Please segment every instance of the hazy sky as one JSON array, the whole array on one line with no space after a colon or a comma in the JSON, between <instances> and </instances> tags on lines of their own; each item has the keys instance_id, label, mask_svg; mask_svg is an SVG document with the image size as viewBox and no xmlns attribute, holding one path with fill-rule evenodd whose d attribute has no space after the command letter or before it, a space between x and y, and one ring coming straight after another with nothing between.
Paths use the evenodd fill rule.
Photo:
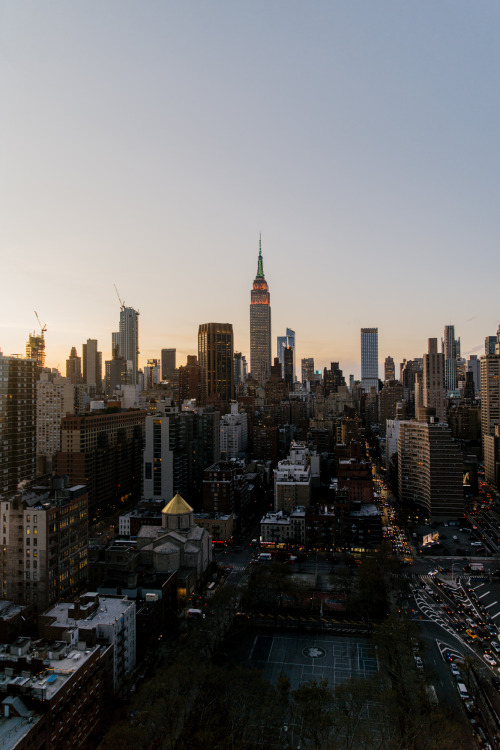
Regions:
<instances>
[{"instance_id":1,"label":"hazy sky","mask_svg":"<svg viewBox=\"0 0 500 750\"><path fill-rule=\"evenodd\" d=\"M271 297L273 347L288 325L296 331L297 357L313 356L317 368L337 359L346 374L360 372L360 326L379 326L379 359L422 356L429 337L442 337L444 324L454 323L464 354L483 353L484 336L495 334L500 318L499 282L500 178L500 5L497 0L470 1L236 0L97 0L5 0L0 9L0 186L0 349L6 354L24 351L28 331L37 328L34 309L47 324L47 363L62 369L72 346L97 337L105 359L110 357L112 331L118 329L119 307L113 283L127 304L140 310L140 365L166 347L177 347L179 365L196 349L199 322L232 322L236 349L249 354L249 290L256 272L259 231Z\"/></svg>"}]
</instances>

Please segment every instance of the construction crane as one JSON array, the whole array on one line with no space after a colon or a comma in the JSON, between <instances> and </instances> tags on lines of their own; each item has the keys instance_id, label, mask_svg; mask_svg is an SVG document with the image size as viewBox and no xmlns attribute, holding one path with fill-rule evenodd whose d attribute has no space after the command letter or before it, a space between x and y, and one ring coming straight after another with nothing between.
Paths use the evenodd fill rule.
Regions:
<instances>
[{"instance_id":1,"label":"construction crane","mask_svg":"<svg viewBox=\"0 0 500 750\"><path fill-rule=\"evenodd\" d=\"M123 310L125 306L125 304L122 300L120 296L117 288L115 284L114 283L114 287L119 300L121 309Z\"/></svg>"},{"instance_id":2,"label":"construction crane","mask_svg":"<svg viewBox=\"0 0 500 750\"><path fill-rule=\"evenodd\" d=\"M41 333L42 338L44 334L47 330L47 325L45 324L42 326L40 319L36 310L34 311L38 322L40 326L41 332Z\"/></svg>"}]
</instances>

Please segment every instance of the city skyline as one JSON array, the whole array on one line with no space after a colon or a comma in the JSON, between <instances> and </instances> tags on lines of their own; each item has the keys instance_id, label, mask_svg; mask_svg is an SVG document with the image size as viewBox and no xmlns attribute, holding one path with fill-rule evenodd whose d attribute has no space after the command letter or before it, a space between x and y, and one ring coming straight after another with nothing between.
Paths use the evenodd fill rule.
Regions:
<instances>
[{"instance_id":1,"label":"city skyline","mask_svg":"<svg viewBox=\"0 0 500 750\"><path fill-rule=\"evenodd\" d=\"M45 332L45 345L46 367L57 368L61 374L65 375L66 360L70 357L72 348L76 348L78 356L83 357L85 341L79 343L69 338L66 350L63 345L51 349L50 334ZM396 378L400 377L399 366L405 359L409 360L415 357L422 357L427 347L427 338L423 340L420 349L415 337L411 337L413 344L416 348L412 351L405 345L398 344L391 350L379 347L378 359L379 373L383 373L385 357L390 356L395 360ZM343 370L354 375L357 380L361 380L361 355L359 349L359 327L353 334L355 338L347 344L348 356L339 360ZM143 336L148 340L148 332L141 329L139 340L140 353L139 360L139 369L143 370L148 359L160 358L162 350L169 348L164 344L171 344L170 340L160 342L160 349L149 348L144 352ZM186 364L187 357L197 355L197 330L192 339L186 336L182 341L184 348L177 348L177 366ZM308 353L298 346L297 351L302 351L297 358L313 357L315 365L315 370L320 372L329 365L334 356L327 353L320 356ZM23 350L29 337L39 333L36 328L26 331L24 342L16 334L15 341L20 340L16 351L9 351L0 343L0 351L6 356L25 356ZM113 322L110 322L110 328L104 332L101 328L102 339L97 338L98 344L103 353L103 358L107 360L112 358L112 346L105 343L112 335ZM467 348L461 355L467 359L472 355L480 357L485 353L484 338L480 332L477 345ZM250 347L248 342L247 348L240 346L241 338L237 340L235 334L234 351L241 351L248 361L250 360ZM397 345L405 353L400 357L394 353ZM382 330L381 335L383 347L384 340L391 340L391 336L385 337ZM6 336L3 340L14 340L14 336ZM7 331L7 327L0 326L1 332ZM453 323L447 323L445 327L454 327ZM178 335L173 334L172 339L179 340ZM19 331L20 326L16 326L14 330ZM495 339L495 335L485 334ZM437 326L431 328L434 333ZM201 324L192 322L197 327ZM356 349L358 354L356 362ZM499 328L496 324L495 331Z\"/></svg>"},{"instance_id":2,"label":"city skyline","mask_svg":"<svg viewBox=\"0 0 500 750\"><path fill-rule=\"evenodd\" d=\"M259 231L273 300L272 341L289 326L297 335L296 361L313 356L317 370L337 360L344 373L360 376L359 329L366 326L379 329L379 372L387 355L396 362L424 355L428 338L440 338L446 325L454 325L463 356L484 353L484 337L496 334L499 318L495 280L500 272L498 198L500 103L493 97L500 54L494 32L500 20L500 7L486 2L479 13L464 2L427 7L393 2L304 6L282 2L248 8L221 1L209 8L195 1L196 12L180 4L141 8L130 2L67 4L56 1L38 6L22 1L5 5L2 21L5 71L0 84L6 115L0 124L3 152L2 292L0 306L0 348L4 354L24 353L28 332L40 333L34 309L46 325L46 364L62 371L72 347L97 338L104 361L111 358L110 333L115 330L118 311L114 283L128 306L140 311L140 367L166 347L176 349L178 366L197 351L197 328L204 321L227 321L233 324L235 348L250 360L248 309Z\"/></svg>"}]
</instances>

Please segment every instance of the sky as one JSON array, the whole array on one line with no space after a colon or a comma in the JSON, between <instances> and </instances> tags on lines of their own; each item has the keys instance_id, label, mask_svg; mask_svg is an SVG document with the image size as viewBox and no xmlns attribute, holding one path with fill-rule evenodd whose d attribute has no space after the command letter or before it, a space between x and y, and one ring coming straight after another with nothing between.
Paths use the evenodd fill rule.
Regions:
<instances>
[{"instance_id":1,"label":"sky","mask_svg":"<svg viewBox=\"0 0 500 750\"><path fill-rule=\"evenodd\" d=\"M441 338L445 324L454 324L465 356L484 353L484 337L495 334L499 324L500 134L500 4L495 0L416 0L407 2L379 0L246 0L134 0L4 0L0 12L0 351L23 354L28 332L38 329L35 309L46 326L47 365L64 370L71 347L97 337L104 360L111 356L111 332L117 330L120 306L114 284L124 302L140 311L140 364L175 346L178 366L196 352L199 323L230 322L234 327L235 349L249 357L249 306L261 232L265 274L271 293L273 357L277 338L288 326L296 331L296 359L313 356L317 370L337 360L345 374L360 374L360 327L378 327L380 365L389 354L397 362L423 355L429 337Z\"/></svg>"}]
</instances>

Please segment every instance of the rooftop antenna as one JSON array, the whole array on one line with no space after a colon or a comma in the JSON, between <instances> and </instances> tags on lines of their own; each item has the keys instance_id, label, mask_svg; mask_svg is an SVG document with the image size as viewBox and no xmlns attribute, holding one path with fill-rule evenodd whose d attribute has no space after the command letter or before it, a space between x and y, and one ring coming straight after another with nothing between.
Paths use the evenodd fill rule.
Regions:
<instances>
[{"instance_id":1,"label":"rooftop antenna","mask_svg":"<svg viewBox=\"0 0 500 750\"><path fill-rule=\"evenodd\" d=\"M114 287L120 303L120 306L122 310L124 309L125 305L120 296L117 288L115 284L114 283Z\"/></svg>"}]
</instances>

